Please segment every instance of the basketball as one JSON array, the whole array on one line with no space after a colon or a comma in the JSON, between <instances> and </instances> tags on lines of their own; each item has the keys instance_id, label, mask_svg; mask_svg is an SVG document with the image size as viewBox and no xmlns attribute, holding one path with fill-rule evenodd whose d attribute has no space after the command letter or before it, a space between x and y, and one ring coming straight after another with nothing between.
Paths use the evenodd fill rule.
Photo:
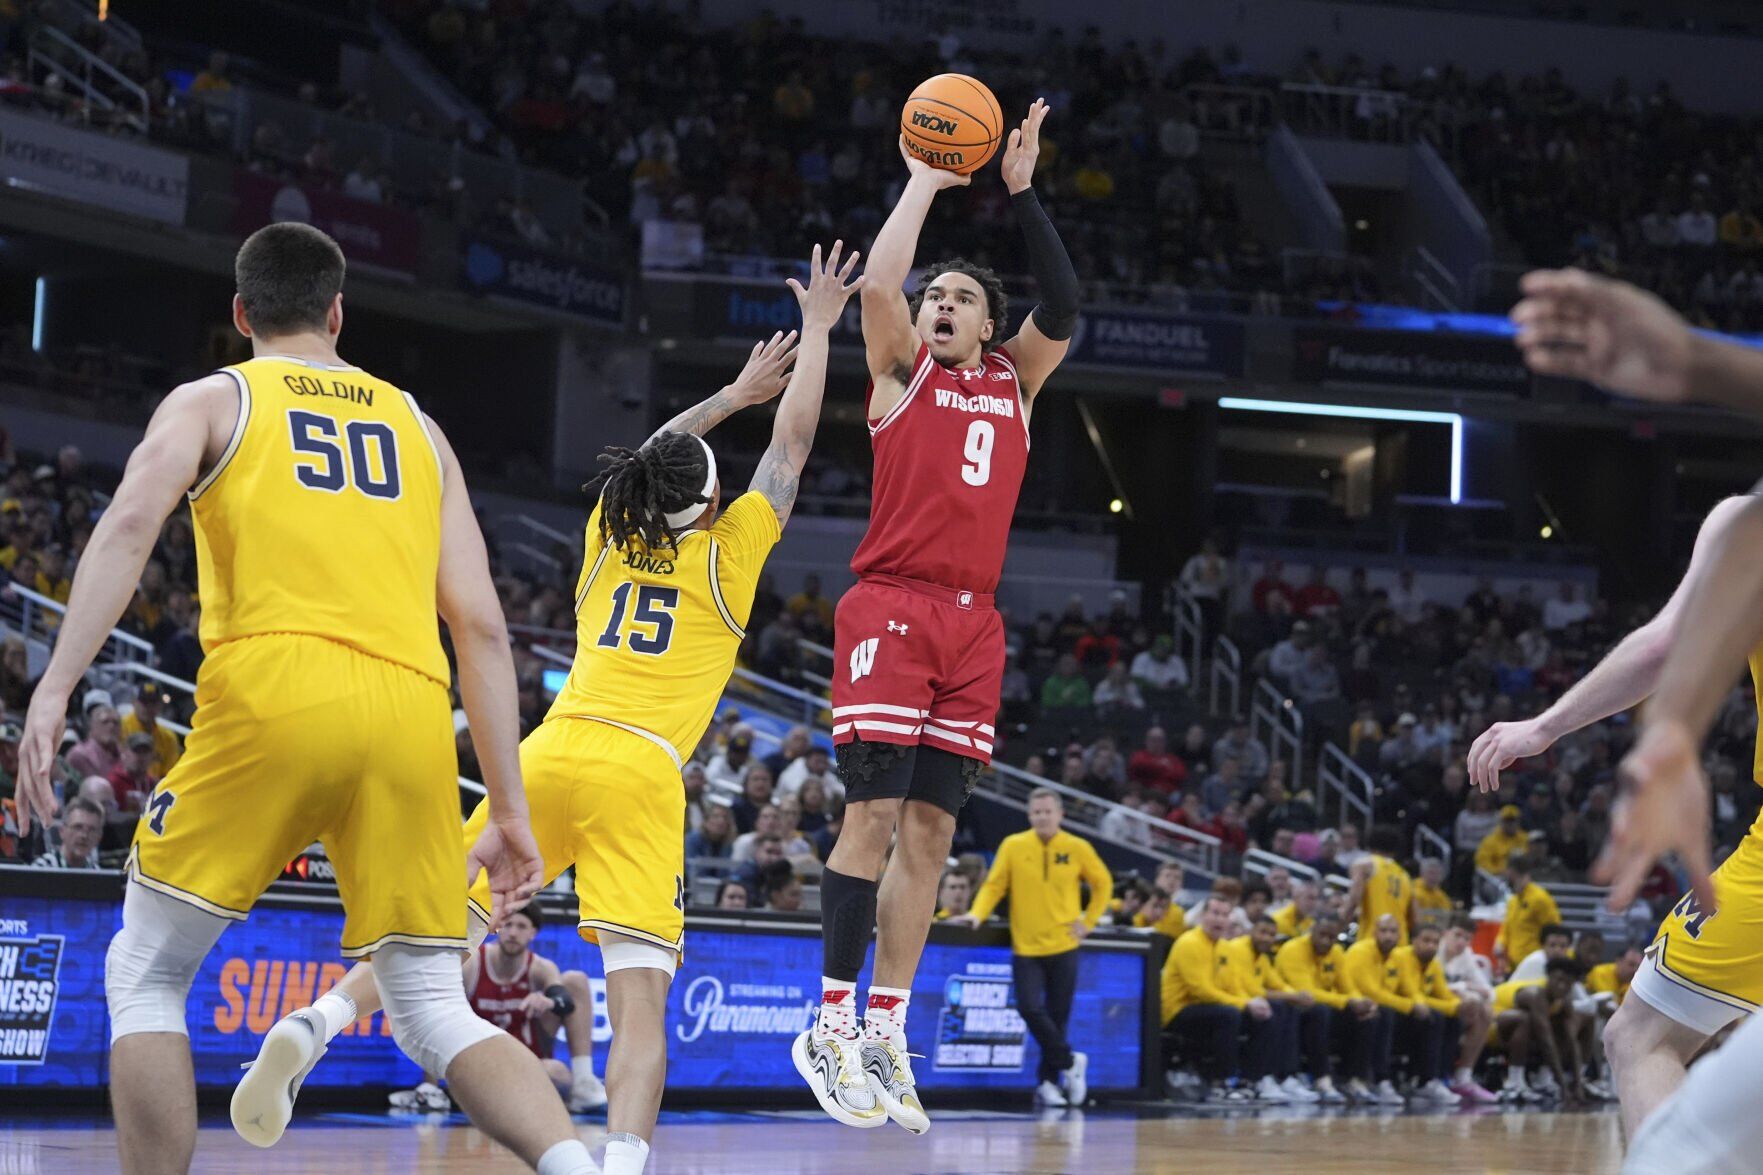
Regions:
<instances>
[{"instance_id":1,"label":"basketball","mask_svg":"<svg viewBox=\"0 0 1763 1175\"><path fill-rule=\"evenodd\" d=\"M1003 124L1001 107L987 85L965 74L945 73L927 79L912 92L901 113L901 131L909 152L931 166L961 174L971 174L993 157L1001 140Z\"/></svg>"}]
</instances>

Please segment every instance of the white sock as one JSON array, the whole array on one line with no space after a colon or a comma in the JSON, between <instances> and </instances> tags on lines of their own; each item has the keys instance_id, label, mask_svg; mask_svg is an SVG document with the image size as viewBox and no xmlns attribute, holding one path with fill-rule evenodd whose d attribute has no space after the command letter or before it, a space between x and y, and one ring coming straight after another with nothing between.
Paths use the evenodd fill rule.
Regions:
<instances>
[{"instance_id":1,"label":"white sock","mask_svg":"<svg viewBox=\"0 0 1763 1175\"><path fill-rule=\"evenodd\" d=\"M642 1175L650 1149L649 1143L637 1136L629 1133L614 1133L609 1135L604 1157L606 1175Z\"/></svg>"},{"instance_id":2,"label":"white sock","mask_svg":"<svg viewBox=\"0 0 1763 1175\"><path fill-rule=\"evenodd\" d=\"M597 1079L592 1054L587 1054L578 1056L572 1056L570 1065L573 1082L578 1085L590 1083Z\"/></svg>"},{"instance_id":3,"label":"white sock","mask_svg":"<svg viewBox=\"0 0 1763 1175\"><path fill-rule=\"evenodd\" d=\"M1505 1082L1505 1089L1521 1089L1526 1087L1524 1073L1521 1067L1514 1065L1508 1067Z\"/></svg>"},{"instance_id":4,"label":"white sock","mask_svg":"<svg viewBox=\"0 0 1763 1175\"><path fill-rule=\"evenodd\" d=\"M905 1024L911 995L910 990L872 985L865 1014L865 1032L872 1039L902 1040L905 1035Z\"/></svg>"},{"instance_id":5,"label":"white sock","mask_svg":"<svg viewBox=\"0 0 1763 1175\"><path fill-rule=\"evenodd\" d=\"M333 989L317 999L311 1006L323 1023L324 1029L323 1040L327 1045L337 1035L360 1017L353 998L343 992Z\"/></svg>"},{"instance_id":6,"label":"white sock","mask_svg":"<svg viewBox=\"0 0 1763 1175\"><path fill-rule=\"evenodd\" d=\"M855 1006L855 983L823 977L823 997L817 1025L824 1033L853 1037L857 1034L858 1028Z\"/></svg>"},{"instance_id":7,"label":"white sock","mask_svg":"<svg viewBox=\"0 0 1763 1175\"><path fill-rule=\"evenodd\" d=\"M537 1175L599 1175L600 1171L587 1148L579 1139L569 1139L557 1143L542 1155L537 1165Z\"/></svg>"},{"instance_id":8,"label":"white sock","mask_svg":"<svg viewBox=\"0 0 1763 1175\"><path fill-rule=\"evenodd\" d=\"M1466 1067L1459 1067L1453 1072L1452 1081L1455 1084L1470 1084L1473 1080L1473 1075L1470 1069Z\"/></svg>"}]
</instances>

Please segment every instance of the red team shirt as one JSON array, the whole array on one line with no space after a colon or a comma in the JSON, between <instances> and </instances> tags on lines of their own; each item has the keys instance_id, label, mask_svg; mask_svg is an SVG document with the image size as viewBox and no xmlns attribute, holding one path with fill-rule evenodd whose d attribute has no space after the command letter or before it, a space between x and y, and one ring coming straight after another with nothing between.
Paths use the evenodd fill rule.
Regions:
<instances>
[{"instance_id":1,"label":"red team shirt","mask_svg":"<svg viewBox=\"0 0 1763 1175\"><path fill-rule=\"evenodd\" d=\"M1029 453L1028 421L1014 362L1006 349L992 350L975 369L944 368L921 343L905 394L893 409L870 425L875 460L870 523L852 561L859 583L840 600L835 617L834 742L841 745L852 740L931 746L990 762L1006 648L1002 622L992 605Z\"/></svg>"},{"instance_id":2,"label":"red team shirt","mask_svg":"<svg viewBox=\"0 0 1763 1175\"><path fill-rule=\"evenodd\" d=\"M530 974L533 955L529 952L521 972L508 983L497 982L491 974L488 947L479 944L479 974L468 1000L474 1012L481 1018L503 1029L543 1059L547 1054L543 1052L536 1033L524 1007L524 1001L533 991Z\"/></svg>"},{"instance_id":3,"label":"red team shirt","mask_svg":"<svg viewBox=\"0 0 1763 1175\"><path fill-rule=\"evenodd\" d=\"M922 343L904 396L892 411L869 425L875 457L870 524L853 558L852 569L861 578L878 573L913 579L952 589L991 594L998 585L1029 452L1028 424L1013 359L1002 347L985 355L981 368L949 369L936 362ZM873 380L866 389L866 408L874 394Z\"/></svg>"}]
</instances>

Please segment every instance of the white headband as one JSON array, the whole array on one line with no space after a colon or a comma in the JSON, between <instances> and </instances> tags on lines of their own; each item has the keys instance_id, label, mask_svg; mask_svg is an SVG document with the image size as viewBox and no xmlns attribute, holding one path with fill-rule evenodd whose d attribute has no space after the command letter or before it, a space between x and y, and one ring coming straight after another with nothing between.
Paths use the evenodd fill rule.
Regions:
<instances>
[{"instance_id":1,"label":"white headband","mask_svg":"<svg viewBox=\"0 0 1763 1175\"><path fill-rule=\"evenodd\" d=\"M703 511L713 496L717 483L717 463L713 452L706 442L694 434L688 434L698 441L703 450L707 465L706 479L701 495L703 501L664 515L665 521L670 528L678 529L695 520Z\"/></svg>"}]
</instances>

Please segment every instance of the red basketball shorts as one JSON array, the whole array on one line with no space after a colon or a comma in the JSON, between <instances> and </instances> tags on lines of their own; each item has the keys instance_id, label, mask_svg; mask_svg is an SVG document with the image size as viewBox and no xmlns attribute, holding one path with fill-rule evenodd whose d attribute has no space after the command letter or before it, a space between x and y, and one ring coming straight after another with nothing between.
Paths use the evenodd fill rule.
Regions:
<instances>
[{"instance_id":1,"label":"red basketball shorts","mask_svg":"<svg viewBox=\"0 0 1763 1175\"><path fill-rule=\"evenodd\" d=\"M860 738L866 742L933 746L990 764L1006 653L1005 629L990 597L895 577L864 578L841 598L835 613L835 653L832 691L835 746Z\"/></svg>"}]
</instances>

